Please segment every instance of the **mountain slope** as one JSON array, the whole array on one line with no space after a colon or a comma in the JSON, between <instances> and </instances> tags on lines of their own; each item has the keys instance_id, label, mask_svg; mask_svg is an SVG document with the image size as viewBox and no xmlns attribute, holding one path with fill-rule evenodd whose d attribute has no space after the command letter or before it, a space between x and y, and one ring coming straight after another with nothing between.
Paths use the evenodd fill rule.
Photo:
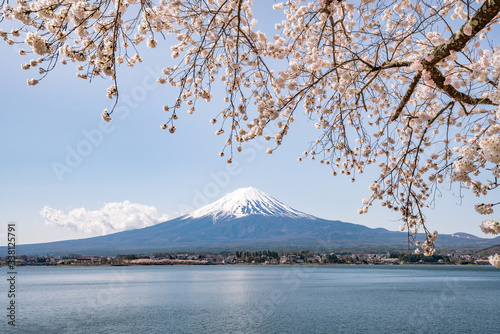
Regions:
<instances>
[{"instance_id":1,"label":"mountain slope","mask_svg":"<svg viewBox=\"0 0 500 334\"><path fill-rule=\"evenodd\" d=\"M218 220L224 219L224 220L240 218L251 215L256 215L293 218L293 219L306 218L314 220L315 217L293 209L289 207L268 195L257 189L252 187L241 188L228 194L222 198L191 213L185 216L184 219L202 218L211 217L215 223Z\"/></svg>"},{"instance_id":2,"label":"mountain slope","mask_svg":"<svg viewBox=\"0 0 500 334\"><path fill-rule=\"evenodd\" d=\"M142 252L220 250L251 249L334 249L382 247L388 245L402 248L406 247L405 235L399 232L392 232L382 229L372 229L362 226L338 221L299 219L292 219L284 217L269 217L257 215L250 215L214 224L212 218L187 219L183 217L153 226L141 229L121 232L105 236L83 239L31 245L18 245L19 252L23 254L65 254L72 253L116 255L118 253L133 253Z\"/></svg>"},{"instance_id":3,"label":"mountain slope","mask_svg":"<svg viewBox=\"0 0 500 334\"><path fill-rule=\"evenodd\" d=\"M324 220L295 210L254 188L246 188L236 190L217 201L199 209L190 214L162 223L141 229L126 231L98 237L84 239L18 246L18 254L57 254L62 255L72 253L103 255L114 255L121 253L196 251L214 251L244 249L251 250L264 249L287 250L298 249L321 250L336 250L355 249L359 250L380 249L403 250L407 247L406 233L388 231L382 228L374 229L359 225L337 221ZM452 249L461 247L474 248L483 248L500 243L499 239L484 239L464 234L457 234L453 236L441 235L438 240L438 247ZM6 253L5 246L0 251Z\"/></svg>"}]
</instances>

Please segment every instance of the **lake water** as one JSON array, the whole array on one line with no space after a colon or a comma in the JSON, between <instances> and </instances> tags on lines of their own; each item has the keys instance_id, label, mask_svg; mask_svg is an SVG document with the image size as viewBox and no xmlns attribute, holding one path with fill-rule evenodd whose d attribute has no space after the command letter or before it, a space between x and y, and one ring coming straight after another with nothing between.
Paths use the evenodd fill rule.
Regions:
<instances>
[{"instance_id":1,"label":"lake water","mask_svg":"<svg viewBox=\"0 0 500 334\"><path fill-rule=\"evenodd\" d=\"M17 327L13 330L3 315L0 333L107 333L366 333L500 333L500 270L490 267L436 266L227 266L145 266L123 267L17 267ZM2 278L2 309L6 315L7 299L7 285Z\"/></svg>"}]
</instances>

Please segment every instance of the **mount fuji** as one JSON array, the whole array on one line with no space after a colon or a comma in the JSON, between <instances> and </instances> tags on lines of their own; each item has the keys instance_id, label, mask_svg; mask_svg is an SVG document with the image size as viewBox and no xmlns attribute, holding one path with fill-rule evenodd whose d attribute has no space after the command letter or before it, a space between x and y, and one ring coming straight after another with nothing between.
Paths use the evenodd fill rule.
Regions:
<instances>
[{"instance_id":1,"label":"mount fuji","mask_svg":"<svg viewBox=\"0 0 500 334\"><path fill-rule=\"evenodd\" d=\"M228 194L222 198L187 215L184 219L190 219L211 218L215 222L219 220L227 221L228 220L241 218L252 215L259 215L269 217L285 217L293 219L298 219L305 218L315 220L315 217L293 209L280 202L272 197L257 189L252 187L241 188Z\"/></svg>"},{"instance_id":2,"label":"mount fuji","mask_svg":"<svg viewBox=\"0 0 500 334\"><path fill-rule=\"evenodd\" d=\"M280 250L372 250L376 249L395 250L405 250L407 246L407 233L389 231L382 228L373 229L362 225L323 219L295 210L257 189L250 187L236 190L214 202L183 216L145 228L120 232L104 236L39 244L21 245L17 247L18 254L44 254L65 255L71 253L101 255L115 255L121 253L142 253L188 251L232 251L240 249L255 250L269 249ZM439 246L449 248L480 248L500 244L500 237L495 239L485 239L463 234L439 235ZM0 247L0 253L6 253L6 247Z\"/></svg>"}]
</instances>

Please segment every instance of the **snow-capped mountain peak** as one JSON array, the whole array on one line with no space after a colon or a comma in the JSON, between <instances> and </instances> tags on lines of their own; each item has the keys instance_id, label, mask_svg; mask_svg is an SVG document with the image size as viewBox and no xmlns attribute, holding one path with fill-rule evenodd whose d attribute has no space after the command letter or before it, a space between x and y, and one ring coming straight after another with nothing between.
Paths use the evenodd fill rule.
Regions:
<instances>
[{"instance_id":1,"label":"snow-capped mountain peak","mask_svg":"<svg viewBox=\"0 0 500 334\"><path fill-rule=\"evenodd\" d=\"M184 218L194 218L211 217L214 221L225 218L239 218L251 215L257 215L272 216L294 218L304 218L315 219L315 217L293 209L275 199L261 191L252 187L241 188L227 194L222 198L195 211Z\"/></svg>"}]
</instances>

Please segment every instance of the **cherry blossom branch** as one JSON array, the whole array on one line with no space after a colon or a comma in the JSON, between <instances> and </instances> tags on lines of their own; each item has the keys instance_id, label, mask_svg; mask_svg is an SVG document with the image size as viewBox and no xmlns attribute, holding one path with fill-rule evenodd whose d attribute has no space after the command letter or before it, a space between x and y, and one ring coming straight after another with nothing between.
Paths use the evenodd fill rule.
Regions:
<instances>
[{"instance_id":1,"label":"cherry blossom branch","mask_svg":"<svg viewBox=\"0 0 500 334\"><path fill-rule=\"evenodd\" d=\"M453 35L448 41L434 48L429 54L434 57L428 61L424 59L421 63L427 68L431 68L439 62L450 55L452 51L461 51L471 39L489 24L490 24L500 11L500 0L486 0L468 21L457 31Z\"/></svg>"},{"instance_id":2,"label":"cherry blossom branch","mask_svg":"<svg viewBox=\"0 0 500 334\"><path fill-rule=\"evenodd\" d=\"M446 78L435 66L431 67L426 66L426 70L427 70L436 86L444 91L448 95L456 101L460 101L469 105L476 105L480 104L493 105L499 105L486 97L480 98L475 98L468 95L457 90L450 84L445 84Z\"/></svg>"},{"instance_id":3,"label":"cherry blossom branch","mask_svg":"<svg viewBox=\"0 0 500 334\"><path fill-rule=\"evenodd\" d=\"M394 114L391 119L391 121L395 121L400 115L402 111L410 99L416 88L422 76L422 71L419 71L415 76L412 81L405 94L398 106Z\"/></svg>"}]
</instances>

